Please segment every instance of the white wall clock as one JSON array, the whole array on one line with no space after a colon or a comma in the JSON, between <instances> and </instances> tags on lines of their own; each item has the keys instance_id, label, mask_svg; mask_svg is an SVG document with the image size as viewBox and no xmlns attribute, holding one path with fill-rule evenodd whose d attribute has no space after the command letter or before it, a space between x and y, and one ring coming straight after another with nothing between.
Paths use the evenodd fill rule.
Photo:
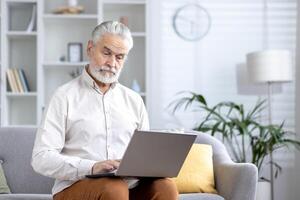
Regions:
<instances>
[{"instance_id":1,"label":"white wall clock","mask_svg":"<svg viewBox=\"0 0 300 200\"><path fill-rule=\"evenodd\" d=\"M172 19L173 21L173 28L177 35L183 39L189 41L194 41L199 40L206 36L208 33L211 27L211 17L208 11L203 7L198 4L186 4L176 10L174 15Z\"/></svg>"}]
</instances>

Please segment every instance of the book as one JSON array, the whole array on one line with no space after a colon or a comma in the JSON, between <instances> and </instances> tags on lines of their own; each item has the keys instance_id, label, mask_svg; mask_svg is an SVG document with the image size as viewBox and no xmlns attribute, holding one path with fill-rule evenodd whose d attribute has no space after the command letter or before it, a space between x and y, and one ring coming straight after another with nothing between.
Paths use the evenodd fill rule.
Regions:
<instances>
[{"instance_id":1,"label":"book","mask_svg":"<svg viewBox=\"0 0 300 200\"><path fill-rule=\"evenodd\" d=\"M26 30L27 32L31 32L34 31L36 24L36 11L37 13L36 9L36 5L33 5L32 9L32 13L31 18Z\"/></svg>"},{"instance_id":2,"label":"book","mask_svg":"<svg viewBox=\"0 0 300 200\"><path fill-rule=\"evenodd\" d=\"M22 74L21 69L17 69L19 77L20 77L21 84L23 89L24 89L24 92L28 92L27 89L24 78Z\"/></svg>"},{"instance_id":3,"label":"book","mask_svg":"<svg viewBox=\"0 0 300 200\"><path fill-rule=\"evenodd\" d=\"M7 69L7 73L10 78L8 78L12 81L10 82L11 86L12 92L17 93L18 91L17 85L16 82L12 69Z\"/></svg>"},{"instance_id":4,"label":"book","mask_svg":"<svg viewBox=\"0 0 300 200\"><path fill-rule=\"evenodd\" d=\"M18 92L23 93L24 92L20 79L17 69L14 68L13 70L12 68L14 76L17 84Z\"/></svg>"},{"instance_id":5,"label":"book","mask_svg":"<svg viewBox=\"0 0 300 200\"><path fill-rule=\"evenodd\" d=\"M20 69L21 77L22 83L23 81L24 87L26 92L30 92L30 90L27 78L25 74L25 71L22 69Z\"/></svg>"},{"instance_id":6,"label":"book","mask_svg":"<svg viewBox=\"0 0 300 200\"><path fill-rule=\"evenodd\" d=\"M12 84L13 81L9 71L9 69L7 69L6 72L7 77L8 89L9 90L12 92L14 92L13 83Z\"/></svg>"}]
</instances>

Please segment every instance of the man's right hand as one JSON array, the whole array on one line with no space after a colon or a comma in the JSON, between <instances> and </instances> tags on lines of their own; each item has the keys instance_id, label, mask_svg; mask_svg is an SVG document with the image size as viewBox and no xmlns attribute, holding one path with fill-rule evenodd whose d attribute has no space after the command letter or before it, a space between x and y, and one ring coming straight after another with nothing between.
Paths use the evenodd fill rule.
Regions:
<instances>
[{"instance_id":1,"label":"man's right hand","mask_svg":"<svg viewBox=\"0 0 300 200\"><path fill-rule=\"evenodd\" d=\"M107 160L105 161L101 161L94 164L92 168L92 174L103 173L108 172L114 170L118 168L120 163L120 160Z\"/></svg>"}]
</instances>

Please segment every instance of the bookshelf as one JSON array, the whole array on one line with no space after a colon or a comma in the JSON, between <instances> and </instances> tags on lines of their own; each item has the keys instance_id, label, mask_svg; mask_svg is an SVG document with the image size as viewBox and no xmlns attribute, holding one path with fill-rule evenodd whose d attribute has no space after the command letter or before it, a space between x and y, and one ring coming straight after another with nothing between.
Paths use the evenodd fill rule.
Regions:
<instances>
[{"instance_id":1,"label":"bookshelf","mask_svg":"<svg viewBox=\"0 0 300 200\"><path fill-rule=\"evenodd\" d=\"M1 9L0 19L1 27L0 31L1 43L1 65L1 126L22 126L36 127L40 122L44 108L47 104L56 88L74 78L74 75L78 74L88 62L88 59L85 51L87 42L90 38L90 32L96 25L105 20L120 20L121 17L128 19L128 25L132 32L134 42L134 46L129 55L128 60L125 64L124 69L120 78L120 82L126 86L131 88L134 79L137 81L141 89L140 94L144 100L147 107L147 86L146 81L148 45L147 44L147 0L78 0L78 4L84 7L84 12L77 14L55 14L52 12L61 6L66 6L66 0L1 0ZM7 71L15 68L22 69L25 73L26 78L30 89L28 92L20 92L12 91L10 85L7 75ZM74 42L82 44L83 57L82 61L76 62L68 62L68 44ZM34 26L28 29L35 8L36 14L36 20Z\"/></svg>"},{"instance_id":2,"label":"bookshelf","mask_svg":"<svg viewBox=\"0 0 300 200\"><path fill-rule=\"evenodd\" d=\"M2 20L1 27L1 57L3 58L1 61L1 76L2 80L1 89L1 126L12 125L31 125L36 124L37 118L37 109L36 105L37 99L37 87L36 89L37 81L37 60L38 56L37 45L37 27L29 26L32 16L37 5L37 1L31 0L1 0L1 7ZM8 79L7 72L13 72L16 67L24 72L25 72L27 81L30 91L26 92L21 83L22 80L17 69L15 75L11 74L15 82L18 86L15 85L15 90L13 90Z\"/></svg>"}]
</instances>

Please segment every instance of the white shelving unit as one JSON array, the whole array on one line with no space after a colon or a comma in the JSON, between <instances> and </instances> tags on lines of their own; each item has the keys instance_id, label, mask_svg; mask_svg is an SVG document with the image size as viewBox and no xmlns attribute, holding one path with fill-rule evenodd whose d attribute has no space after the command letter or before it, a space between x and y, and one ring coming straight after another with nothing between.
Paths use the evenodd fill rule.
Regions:
<instances>
[{"instance_id":1,"label":"white shelving unit","mask_svg":"<svg viewBox=\"0 0 300 200\"><path fill-rule=\"evenodd\" d=\"M147 18L147 0L78 0L78 3L84 7L84 12L79 14L54 14L54 10L60 6L65 6L67 1L63 0L1 0L1 29L0 33L1 37L1 59L1 126L37 126L40 122L45 105L47 104L56 88L72 79L74 75L80 71L89 62L85 51L87 42L90 38L90 33L93 28L102 21L111 20L120 20L120 17L128 17L128 25L132 32L134 42L134 46L130 53L120 78L120 82L128 87L131 87L133 80L137 80L141 88L140 94L147 104L147 87L146 83L147 61ZM28 80L30 91L22 93L13 92L9 90L6 71L10 68L22 68ZM83 58L82 61L74 63L68 61L68 43L82 43ZM27 27L32 15L33 6L36 6L36 25L34 30L28 32ZM61 61L63 56L65 61Z\"/></svg>"},{"instance_id":2,"label":"white shelving unit","mask_svg":"<svg viewBox=\"0 0 300 200\"><path fill-rule=\"evenodd\" d=\"M11 126L18 125L22 126L35 125L37 121L37 106L36 102L38 97L37 92L37 61L39 56L37 39L38 31L35 27L27 31L28 26L30 21L34 6L37 6L38 2L37 0L1 0L1 7L1 54L1 79L1 126ZM30 89L30 92L14 93L10 91L7 82L6 71L11 68L19 68L23 69L27 78Z\"/></svg>"}]
</instances>

